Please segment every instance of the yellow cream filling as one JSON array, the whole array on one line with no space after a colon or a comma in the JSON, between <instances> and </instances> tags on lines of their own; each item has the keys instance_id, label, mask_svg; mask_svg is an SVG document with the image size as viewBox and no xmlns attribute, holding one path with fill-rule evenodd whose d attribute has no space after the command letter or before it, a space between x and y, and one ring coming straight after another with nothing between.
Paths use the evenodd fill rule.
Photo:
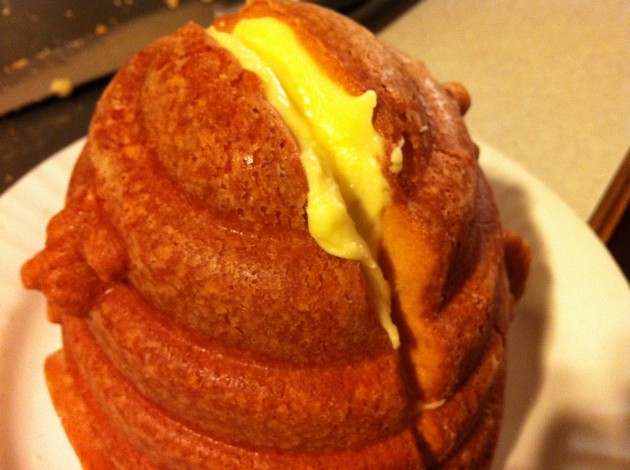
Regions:
<instances>
[{"instance_id":1,"label":"yellow cream filling","mask_svg":"<svg viewBox=\"0 0 630 470\"><path fill-rule=\"evenodd\" d=\"M210 28L209 33L239 60L243 67L257 74L263 81L265 97L278 112L295 137L301 150L301 159L309 185L307 206L308 228L315 241L326 251L338 257L360 261L371 291L371 298L393 346L399 347L399 334L391 319L391 295L390 288L376 260L376 253L382 230L381 217L384 208L390 201L389 187L380 169L380 159L384 152L384 142L372 124L373 112L376 105L376 93L370 90L359 96L353 96L326 74L309 54L290 27L278 19L268 18L242 19L229 34Z\"/></svg>"}]
</instances>

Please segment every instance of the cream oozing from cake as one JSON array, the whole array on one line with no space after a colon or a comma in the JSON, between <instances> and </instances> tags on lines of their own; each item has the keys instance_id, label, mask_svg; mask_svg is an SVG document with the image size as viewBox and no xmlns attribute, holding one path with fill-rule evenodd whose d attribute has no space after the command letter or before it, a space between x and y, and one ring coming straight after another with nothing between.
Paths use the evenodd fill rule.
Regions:
<instances>
[{"instance_id":1,"label":"cream oozing from cake","mask_svg":"<svg viewBox=\"0 0 630 470\"><path fill-rule=\"evenodd\" d=\"M400 342L398 331L391 319L391 289L377 261L378 246L382 235L381 217L384 209L390 202L391 195L387 181L381 170L381 159L385 151L383 139L373 126L372 119L377 100L376 93L370 90L358 96L351 95L339 84L332 80L307 51L291 27L276 18L266 17L240 20L229 34L210 27L209 34L238 59L243 67L257 74L263 82L265 97L278 112L295 137L301 152L301 160L308 182L307 214L309 231L316 241L325 251L339 257L359 261L369 286L370 299L393 346L397 348ZM395 146L391 160L398 167L403 159L399 148Z\"/></svg>"}]
</instances>

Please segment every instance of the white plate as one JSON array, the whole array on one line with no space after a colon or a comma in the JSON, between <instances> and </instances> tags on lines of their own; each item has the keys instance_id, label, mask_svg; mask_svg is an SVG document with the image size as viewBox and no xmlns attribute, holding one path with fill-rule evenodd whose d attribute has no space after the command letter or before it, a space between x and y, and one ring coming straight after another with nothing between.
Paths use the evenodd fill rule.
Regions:
<instances>
[{"instance_id":1,"label":"white plate","mask_svg":"<svg viewBox=\"0 0 630 470\"><path fill-rule=\"evenodd\" d=\"M630 467L630 288L606 250L586 226L553 193L527 172L486 145L482 145L482 163L494 187L506 227L519 231L531 242L534 252L534 261L527 292L518 307L510 336L510 358L505 418L495 467L513 470L538 469L618 469ZM69 470L79 467L49 400L42 369L45 356L60 346L60 329L46 321L44 300L40 293L23 290L19 277L20 265L43 246L47 220L62 207L69 174L84 141L80 140L56 154L35 169L0 197L0 468L4 470L54 469Z\"/></svg>"}]
</instances>

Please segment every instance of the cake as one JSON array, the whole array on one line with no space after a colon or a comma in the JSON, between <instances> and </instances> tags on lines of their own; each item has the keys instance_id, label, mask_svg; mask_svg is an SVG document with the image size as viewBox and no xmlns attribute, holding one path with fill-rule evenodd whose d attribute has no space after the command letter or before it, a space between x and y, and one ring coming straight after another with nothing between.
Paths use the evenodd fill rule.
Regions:
<instances>
[{"instance_id":1,"label":"cake","mask_svg":"<svg viewBox=\"0 0 630 470\"><path fill-rule=\"evenodd\" d=\"M48 223L46 247L22 267L23 284L46 294L49 320L60 325L64 347L47 358L44 369L53 405L84 468L351 469L489 468L500 428L506 367L506 335L515 302L523 291L530 257L525 241L502 228L492 192L478 164L478 152L461 119L471 101L462 85L438 83L423 65L378 40L364 28L337 13L312 4L279 0L252 0L238 14L217 18L209 30L192 23L146 47L116 74L97 105L86 144L72 174L64 209Z\"/></svg>"}]
</instances>

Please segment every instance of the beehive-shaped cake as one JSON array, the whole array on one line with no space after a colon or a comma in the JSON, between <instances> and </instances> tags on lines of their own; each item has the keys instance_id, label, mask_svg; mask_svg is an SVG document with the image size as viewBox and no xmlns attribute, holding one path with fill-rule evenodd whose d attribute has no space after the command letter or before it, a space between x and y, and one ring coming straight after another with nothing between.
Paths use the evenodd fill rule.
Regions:
<instances>
[{"instance_id":1,"label":"beehive-shaped cake","mask_svg":"<svg viewBox=\"0 0 630 470\"><path fill-rule=\"evenodd\" d=\"M96 108L87 142L73 173L64 209L50 221L46 248L25 264L22 273L26 287L41 289L47 297L49 320L62 325L63 349L46 359L46 376L53 402L84 468L330 469L487 468L499 431L505 372L506 333L514 301L523 289L529 254L521 239L502 230L491 191L477 163L477 151L461 120L469 99L461 86L437 84L422 64L404 57L350 20L318 6L296 2L253 0L236 16L218 18L210 30L191 24L146 48L117 73Z\"/></svg>"}]
</instances>

